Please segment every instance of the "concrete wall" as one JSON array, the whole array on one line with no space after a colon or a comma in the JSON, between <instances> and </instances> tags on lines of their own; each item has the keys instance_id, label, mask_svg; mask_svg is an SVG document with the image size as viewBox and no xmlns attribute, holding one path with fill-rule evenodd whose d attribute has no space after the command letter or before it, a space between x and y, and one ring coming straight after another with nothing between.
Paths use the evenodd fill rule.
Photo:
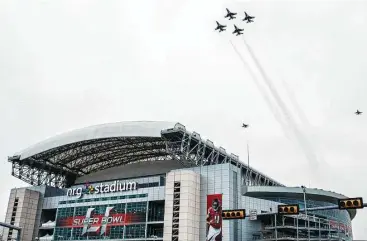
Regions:
<instances>
[{"instance_id":1,"label":"concrete wall","mask_svg":"<svg viewBox=\"0 0 367 241\"><path fill-rule=\"evenodd\" d=\"M41 206L40 203L41 197L41 193L37 191L26 189L28 188L21 188L17 189L12 189L10 195L6 214L5 223L10 223L14 222L13 225L23 228L22 229L21 241L32 241L35 237L34 235L38 232L39 220L40 216L38 210ZM4 230L3 240L7 240L9 232L9 228ZM13 230L12 238L16 238L17 232ZM16 198L19 200L16 203ZM18 205L15 204L18 203Z\"/></svg>"},{"instance_id":2,"label":"concrete wall","mask_svg":"<svg viewBox=\"0 0 367 241\"><path fill-rule=\"evenodd\" d=\"M199 241L200 211L200 176L193 171L187 170L176 170L168 173L166 179L165 213L164 218L164 232L163 241L172 241L173 212L174 202L174 182L180 182L180 192L179 216L178 241Z\"/></svg>"}]
</instances>

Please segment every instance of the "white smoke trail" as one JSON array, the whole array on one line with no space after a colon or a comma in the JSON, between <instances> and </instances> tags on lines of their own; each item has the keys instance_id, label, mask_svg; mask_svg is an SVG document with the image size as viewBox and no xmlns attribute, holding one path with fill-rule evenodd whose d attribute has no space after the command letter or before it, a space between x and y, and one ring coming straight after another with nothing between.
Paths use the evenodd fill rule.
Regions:
<instances>
[{"instance_id":1,"label":"white smoke trail","mask_svg":"<svg viewBox=\"0 0 367 241\"><path fill-rule=\"evenodd\" d=\"M243 41L250 54L261 74L263 78L274 98L283 113L297 140L300 146L303 150L306 157L310 162L310 164L314 165L313 167L317 169L318 163L318 159L311 145L305 136L301 133L290 112L278 93L274 86L261 65L251 48L243 37Z\"/></svg>"},{"instance_id":2,"label":"white smoke trail","mask_svg":"<svg viewBox=\"0 0 367 241\"><path fill-rule=\"evenodd\" d=\"M249 65L238 50L231 40L230 41L231 45L243 64L245 69L249 72L255 84L262 95L266 103L270 109L275 118L281 126L286 133L285 133L288 137L288 132L289 132L286 124L283 120L282 117L277 108L273 103L264 89L261 85L256 75Z\"/></svg>"},{"instance_id":3,"label":"white smoke trail","mask_svg":"<svg viewBox=\"0 0 367 241\"><path fill-rule=\"evenodd\" d=\"M298 115L302 125L306 126L306 127L308 130L311 126L309 121L306 115L298 103L297 99L294 95L294 94L289 85L286 81L282 80L282 83L290 100L293 105L295 110Z\"/></svg>"},{"instance_id":4,"label":"white smoke trail","mask_svg":"<svg viewBox=\"0 0 367 241\"><path fill-rule=\"evenodd\" d=\"M312 129L311 125L305 113L300 106L295 95L291 88L286 81L282 80L283 85L290 100L293 105L294 108L299 117L301 124L306 127L305 130L309 132L313 130ZM319 163L318 163L320 171L321 170L330 170L331 168L324 158L322 150L320 153L320 146L316 144L316 146L313 141L313 149L317 148L316 149L318 156ZM319 185L321 185L320 181L324 179L323 177L322 179L321 173L315 172L313 172L313 175L316 180L314 181Z\"/></svg>"}]
</instances>

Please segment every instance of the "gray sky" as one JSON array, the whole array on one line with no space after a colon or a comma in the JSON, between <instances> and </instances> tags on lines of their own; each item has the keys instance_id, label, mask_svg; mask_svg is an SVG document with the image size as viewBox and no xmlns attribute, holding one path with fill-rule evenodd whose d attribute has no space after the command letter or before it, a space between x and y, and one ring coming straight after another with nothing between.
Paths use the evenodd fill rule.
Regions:
<instances>
[{"instance_id":1,"label":"gray sky","mask_svg":"<svg viewBox=\"0 0 367 241\"><path fill-rule=\"evenodd\" d=\"M358 108L367 112L366 79L367 1L248 1L238 2L217 0L183 1L161 0L139 1L135 0L113 1L25 1L1 0L0 5L0 154L2 159L0 173L2 178L0 208L0 219L4 218L10 187L25 185L10 175L11 169L6 157L41 140L69 130L99 123L132 120L169 120L182 122L189 130L195 131L244 159L246 142L250 143L252 165L264 173L289 186L303 185L330 190L350 196L364 196L367 200L367 189L360 187L367 182L365 156L367 129L367 116L356 116L352 113ZM281 127L249 73L244 67L228 41L232 40L245 59L250 56L241 38L234 38L228 31L220 35L214 31L215 21L223 19L225 6L242 14L244 10L256 16L254 24L246 25L237 20L238 25L245 28L244 35L288 109L291 116ZM367 238L367 211L361 210L352 224L355 239ZM239 127L243 120L252 127L246 133ZM233 27L229 21L223 21L230 31Z\"/></svg>"}]
</instances>

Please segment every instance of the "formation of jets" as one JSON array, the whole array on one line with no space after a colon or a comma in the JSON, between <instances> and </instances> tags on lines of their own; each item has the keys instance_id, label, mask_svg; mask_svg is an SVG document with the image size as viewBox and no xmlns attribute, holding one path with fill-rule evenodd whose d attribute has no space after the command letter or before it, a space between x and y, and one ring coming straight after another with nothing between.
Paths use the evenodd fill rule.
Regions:
<instances>
[{"instance_id":1,"label":"formation of jets","mask_svg":"<svg viewBox=\"0 0 367 241\"><path fill-rule=\"evenodd\" d=\"M237 13L233 12L231 12L227 7L226 9L227 13L224 17L229 19L230 20L236 19L236 17ZM248 15L247 12L243 12L245 13L245 17L241 20L244 21L247 23L249 23L253 22L255 17L253 16ZM237 36L244 34L243 33L244 29L238 28L234 23L234 31L231 33ZM214 29L217 30L220 32L226 31L226 25L222 25L217 21L216 20L217 25L218 26ZM360 115L364 112L362 112L357 109L355 113L356 115ZM247 128L250 126L247 124L243 123L242 126L243 128Z\"/></svg>"},{"instance_id":2,"label":"formation of jets","mask_svg":"<svg viewBox=\"0 0 367 241\"><path fill-rule=\"evenodd\" d=\"M227 7L226 9L227 13L224 17L229 19L230 20L236 19L236 17L237 13L231 12ZM220 32L225 31L227 26L225 25L220 24L218 21L216 21L217 25L218 26L214 29L217 30ZM231 33L234 34L237 36L241 35L244 30L239 28L235 25L234 26L234 31ZM245 11L245 18L242 20L245 21L248 23L251 23L255 17L253 16L248 15Z\"/></svg>"}]
</instances>

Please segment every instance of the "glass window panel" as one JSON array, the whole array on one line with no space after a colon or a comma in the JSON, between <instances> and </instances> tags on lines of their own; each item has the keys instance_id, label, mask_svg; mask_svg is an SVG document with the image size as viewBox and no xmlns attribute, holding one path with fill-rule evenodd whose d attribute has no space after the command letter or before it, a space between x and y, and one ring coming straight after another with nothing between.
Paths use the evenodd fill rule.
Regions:
<instances>
[{"instance_id":1,"label":"glass window panel","mask_svg":"<svg viewBox=\"0 0 367 241\"><path fill-rule=\"evenodd\" d=\"M128 216L129 223L134 223L145 222L146 220L146 214L147 202L136 202L132 203L127 203L126 213L130 214Z\"/></svg>"},{"instance_id":2,"label":"glass window panel","mask_svg":"<svg viewBox=\"0 0 367 241\"><path fill-rule=\"evenodd\" d=\"M126 230L125 239L143 238L145 238L145 224L141 224L137 225L130 225L126 226Z\"/></svg>"},{"instance_id":3,"label":"glass window panel","mask_svg":"<svg viewBox=\"0 0 367 241\"><path fill-rule=\"evenodd\" d=\"M123 238L123 234L124 226L113 226L115 227L111 227L109 235L110 240L111 239L121 239Z\"/></svg>"}]
</instances>

